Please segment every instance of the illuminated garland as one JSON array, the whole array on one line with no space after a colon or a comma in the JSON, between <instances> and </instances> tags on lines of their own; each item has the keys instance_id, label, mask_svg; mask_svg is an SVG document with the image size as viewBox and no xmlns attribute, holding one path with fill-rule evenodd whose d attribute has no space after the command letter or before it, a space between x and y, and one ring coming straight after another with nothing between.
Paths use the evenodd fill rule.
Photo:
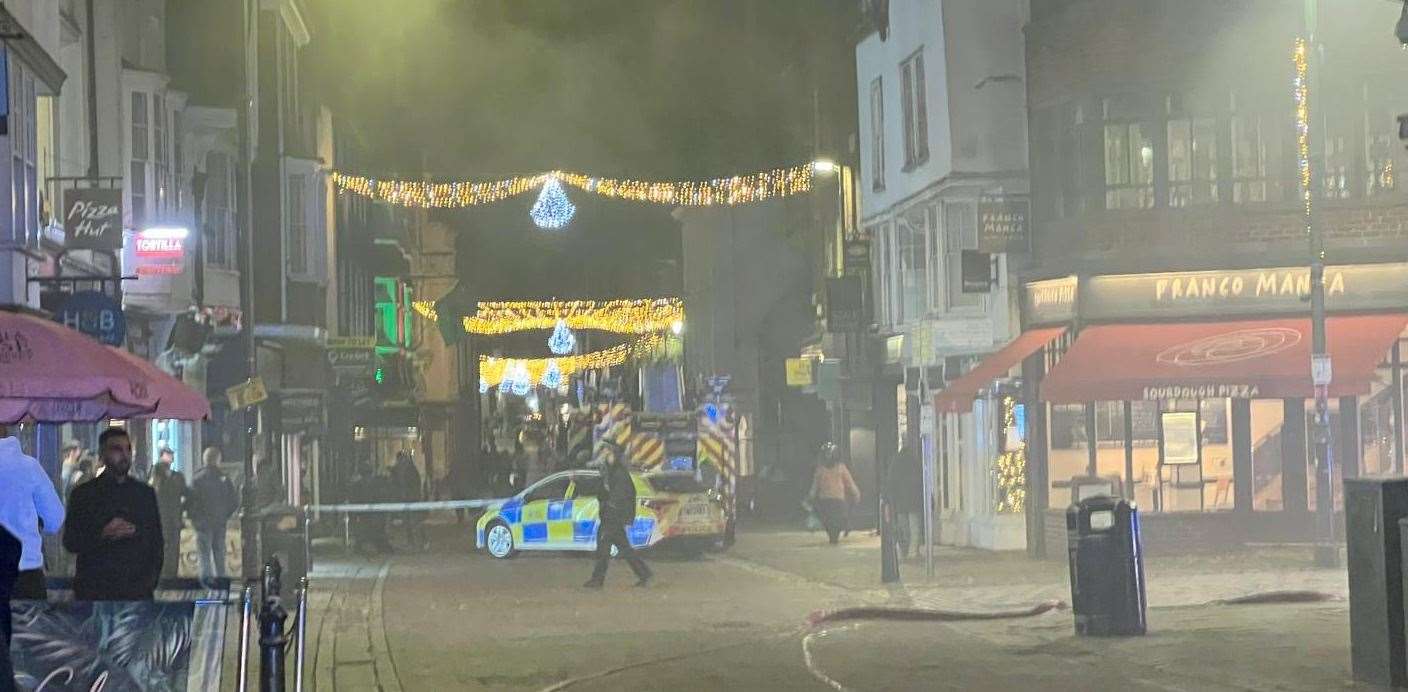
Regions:
<instances>
[{"instance_id":1,"label":"illuminated garland","mask_svg":"<svg viewBox=\"0 0 1408 692\"><path fill-rule=\"evenodd\" d=\"M684 305L678 298L651 299L599 301L522 301L480 302L475 316L464 318L465 331L476 334L496 335L536 329L555 329L560 321L573 330L593 330L624 334L648 334L667 330L684 319ZM438 315L432 301L417 301L412 305L418 313L432 321L438 321Z\"/></svg>"},{"instance_id":2,"label":"illuminated garland","mask_svg":"<svg viewBox=\"0 0 1408 692\"><path fill-rule=\"evenodd\" d=\"M995 509L999 513L1020 513L1024 511L1026 486L1026 440L1016 450L1004 452L997 458L994 469L998 496ZM1011 429L1015 426L1015 400L1011 397L1007 397L1002 400L1004 414L1003 431Z\"/></svg>"},{"instance_id":3,"label":"illuminated garland","mask_svg":"<svg viewBox=\"0 0 1408 692\"><path fill-rule=\"evenodd\" d=\"M808 192L812 188L814 172L829 170L824 161L754 173L701 181L648 181L599 177L579 173L556 171L495 181L434 182L407 180L383 180L334 171L331 178L340 193L352 193L379 201L402 206L432 208L460 208L501 201L539 187L550 181L558 181L604 197L678 206L738 205Z\"/></svg>"},{"instance_id":4,"label":"illuminated garland","mask_svg":"<svg viewBox=\"0 0 1408 692\"><path fill-rule=\"evenodd\" d=\"M627 343L591 353L563 357L523 359L519 358L498 358L487 356L480 356L479 373L484 387L498 386L506 377L515 383L524 381L534 384L543 382L545 375L551 370L550 365L556 363L557 377L565 378L577 372L619 365L632 358L657 352L665 343L665 336L658 334L647 334Z\"/></svg>"},{"instance_id":5,"label":"illuminated garland","mask_svg":"<svg viewBox=\"0 0 1408 692\"><path fill-rule=\"evenodd\" d=\"M1295 78L1293 84L1293 94L1295 106L1297 157L1298 171L1307 233L1311 233L1312 195L1311 182L1310 111L1308 47L1306 40L1301 37L1297 37L1292 55L1295 68Z\"/></svg>"}]
</instances>

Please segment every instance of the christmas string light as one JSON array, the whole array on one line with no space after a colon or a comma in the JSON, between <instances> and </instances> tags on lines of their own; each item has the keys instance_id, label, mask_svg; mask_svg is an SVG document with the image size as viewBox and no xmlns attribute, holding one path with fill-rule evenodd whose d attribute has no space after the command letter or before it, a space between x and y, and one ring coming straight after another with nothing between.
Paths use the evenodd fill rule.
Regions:
<instances>
[{"instance_id":1,"label":"christmas string light","mask_svg":"<svg viewBox=\"0 0 1408 692\"><path fill-rule=\"evenodd\" d=\"M340 193L349 193L400 206L432 208L461 208L501 201L539 187L546 193L550 186L560 187L559 182L603 197L676 206L738 205L804 193L812 190L814 174L834 170L834 164L816 162L765 171L701 181L651 181L593 176L580 173L555 171L494 181L437 182L406 180L383 180L334 171L331 178Z\"/></svg>"},{"instance_id":2,"label":"christmas string light","mask_svg":"<svg viewBox=\"0 0 1408 692\"><path fill-rule=\"evenodd\" d=\"M479 367L481 380L492 386L499 385L504 392L503 383L508 382L510 390L517 381L542 382L551 364L555 364L561 377L565 378L577 372L620 365L632 358L658 352L665 342L665 337L659 334L648 334L629 342L591 353L555 358L542 358L522 359L481 356Z\"/></svg>"},{"instance_id":3,"label":"christmas string light","mask_svg":"<svg viewBox=\"0 0 1408 692\"><path fill-rule=\"evenodd\" d=\"M562 384L562 372L555 359L550 359L547 364L543 375L540 381L543 386L552 389L556 389Z\"/></svg>"},{"instance_id":4,"label":"christmas string light","mask_svg":"<svg viewBox=\"0 0 1408 692\"><path fill-rule=\"evenodd\" d=\"M1024 511L1025 502L1026 464L1026 444L1025 440L1014 450L1005 452L998 457L993 469L997 493L995 510L999 513L1020 513ZM1004 397L1001 403L1004 414L1003 430L1012 430L1015 426L1016 401L1011 397Z\"/></svg>"},{"instance_id":5,"label":"christmas string light","mask_svg":"<svg viewBox=\"0 0 1408 692\"><path fill-rule=\"evenodd\" d=\"M667 331L675 322L684 320L684 306L679 298L596 301L587 300L567 301L507 301L479 303L475 316L464 318L466 331L474 334L495 335L538 329L555 329L560 321L573 330L593 330L624 334L643 334ZM432 301L416 301L413 308L427 320L438 321L438 315Z\"/></svg>"},{"instance_id":6,"label":"christmas string light","mask_svg":"<svg viewBox=\"0 0 1408 692\"><path fill-rule=\"evenodd\" d=\"M566 226L571 220L575 214L575 207L562 189L561 185L555 177L550 177L544 183L539 197L530 210L530 216L537 227L547 230L557 230Z\"/></svg>"},{"instance_id":7,"label":"christmas string light","mask_svg":"<svg viewBox=\"0 0 1408 692\"><path fill-rule=\"evenodd\" d=\"M1295 108L1297 155L1297 164L1307 233L1311 232L1312 197L1311 180L1310 122L1308 44L1303 37L1296 37L1292 56L1295 69L1295 78L1293 82L1293 93Z\"/></svg>"}]
</instances>

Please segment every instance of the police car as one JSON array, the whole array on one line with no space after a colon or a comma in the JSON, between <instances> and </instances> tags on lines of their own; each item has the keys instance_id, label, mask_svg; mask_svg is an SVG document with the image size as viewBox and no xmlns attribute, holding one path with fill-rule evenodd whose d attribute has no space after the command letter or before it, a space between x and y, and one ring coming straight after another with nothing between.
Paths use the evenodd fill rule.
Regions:
<instances>
[{"instance_id":1,"label":"police car","mask_svg":"<svg viewBox=\"0 0 1408 692\"><path fill-rule=\"evenodd\" d=\"M595 551L599 521L599 495L602 489L602 476L598 470L583 469L561 472L547 476L513 497L487 507L476 526L476 547L499 559L509 558L519 551ZM632 473L637 495L636 518L627 528L627 535L633 547L641 549L669 543L690 552L699 552L716 543L724 536L726 520L721 498L696 480L692 472Z\"/></svg>"}]
</instances>

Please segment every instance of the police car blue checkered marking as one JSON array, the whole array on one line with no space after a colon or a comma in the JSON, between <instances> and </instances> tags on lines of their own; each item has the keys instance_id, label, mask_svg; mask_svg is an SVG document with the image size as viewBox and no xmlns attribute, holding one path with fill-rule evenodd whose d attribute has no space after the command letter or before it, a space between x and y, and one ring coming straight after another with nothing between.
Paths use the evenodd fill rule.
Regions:
<instances>
[{"instance_id":1,"label":"police car blue checkered marking","mask_svg":"<svg viewBox=\"0 0 1408 692\"><path fill-rule=\"evenodd\" d=\"M596 520L581 520L573 523L573 541L576 543L589 543L595 540L597 531L598 524Z\"/></svg>"},{"instance_id":2,"label":"police car blue checkered marking","mask_svg":"<svg viewBox=\"0 0 1408 692\"><path fill-rule=\"evenodd\" d=\"M547 517L548 521L559 521L570 520L572 516L572 501L570 500L548 502L547 511Z\"/></svg>"},{"instance_id":3,"label":"police car blue checkered marking","mask_svg":"<svg viewBox=\"0 0 1408 692\"><path fill-rule=\"evenodd\" d=\"M531 523L522 525L523 536L524 543L542 542L546 542L548 535L548 525L545 523Z\"/></svg>"}]
</instances>

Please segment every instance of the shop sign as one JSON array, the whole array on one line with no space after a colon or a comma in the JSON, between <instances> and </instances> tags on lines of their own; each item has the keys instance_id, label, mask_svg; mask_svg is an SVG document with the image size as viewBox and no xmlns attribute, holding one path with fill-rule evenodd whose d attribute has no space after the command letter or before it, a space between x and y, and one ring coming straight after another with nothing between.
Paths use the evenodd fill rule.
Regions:
<instances>
[{"instance_id":1,"label":"shop sign","mask_svg":"<svg viewBox=\"0 0 1408 692\"><path fill-rule=\"evenodd\" d=\"M980 198L978 205L978 250L987 253L1023 252L1029 248L1028 222L1030 211L1030 202L1026 195L985 195Z\"/></svg>"},{"instance_id":2,"label":"shop sign","mask_svg":"<svg viewBox=\"0 0 1408 692\"><path fill-rule=\"evenodd\" d=\"M851 239L845 241L844 246L843 271L846 276L861 276L867 274L870 270L871 264L869 239Z\"/></svg>"},{"instance_id":3,"label":"shop sign","mask_svg":"<svg viewBox=\"0 0 1408 692\"><path fill-rule=\"evenodd\" d=\"M834 332L857 332L863 328L863 282L858 276L827 278L827 322L828 330Z\"/></svg>"},{"instance_id":4,"label":"shop sign","mask_svg":"<svg viewBox=\"0 0 1408 692\"><path fill-rule=\"evenodd\" d=\"M285 393L280 397L279 404L280 427L284 433L302 432L316 435L324 428L323 413L323 400L320 394L313 392L305 393Z\"/></svg>"},{"instance_id":5,"label":"shop sign","mask_svg":"<svg viewBox=\"0 0 1408 692\"><path fill-rule=\"evenodd\" d=\"M991 293L993 280L991 255L986 252L971 250L962 250L960 261L961 265L961 292L966 294L971 293Z\"/></svg>"},{"instance_id":6,"label":"shop sign","mask_svg":"<svg viewBox=\"0 0 1408 692\"><path fill-rule=\"evenodd\" d=\"M1030 282L1025 285L1025 302L1024 309L1027 325L1057 324L1069 322L1074 319L1078 280L1075 276L1041 281Z\"/></svg>"},{"instance_id":7,"label":"shop sign","mask_svg":"<svg viewBox=\"0 0 1408 692\"><path fill-rule=\"evenodd\" d=\"M1260 398L1260 386L1246 383L1227 383L1225 384L1181 385L1176 384L1147 386L1142 389L1142 399L1149 401L1160 401L1180 399L1221 398L1253 399Z\"/></svg>"},{"instance_id":8,"label":"shop sign","mask_svg":"<svg viewBox=\"0 0 1408 692\"><path fill-rule=\"evenodd\" d=\"M231 409L242 409L254 406L268 399L268 394L261 377L256 376L245 382L228 388L226 393Z\"/></svg>"},{"instance_id":9,"label":"shop sign","mask_svg":"<svg viewBox=\"0 0 1408 692\"><path fill-rule=\"evenodd\" d=\"M115 188L72 188L65 190L63 198L65 243L67 249L85 249L111 251L119 250L123 246L122 227L122 190Z\"/></svg>"},{"instance_id":10,"label":"shop sign","mask_svg":"<svg viewBox=\"0 0 1408 692\"><path fill-rule=\"evenodd\" d=\"M786 382L789 387L806 387L814 384L814 376L813 367L815 360L808 358L789 358L785 360L786 376Z\"/></svg>"},{"instance_id":11,"label":"shop sign","mask_svg":"<svg viewBox=\"0 0 1408 692\"><path fill-rule=\"evenodd\" d=\"M1281 267L1091 277L1084 285L1080 299L1082 317L1089 320L1194 317L1233 315L1301 314L1308 311L1306 300L1310 292L1309 270L1305 267ZM1325 269L1324 282L1327 309L1344 311L1355 310L1398 309L1408 302L1408 283L1402 279L1408 273L1408 263L1330 266Z\"/></svg>"},{"instance_id":12,"label":"shop sign","mask_svg":"<svg viewBox=\"0 0 1408 692\"><path fill-rule=\"evenodd\" d=\"M376 338L372 336L341 336L339 337L327 337L326 342L327 349L373 349L376 345Z\"/></svg>"},{"instance_id":13,"label":"shop sign","mask_svg":"<svg viewBox=\"0 0 1408 692\"><path fill-rule=\"evenodd\" d=\"M1199 448L1198 415L1197 411L1170 411L1161 413L1161 426L1160 449L1163 465L1194 465L1200 463Z\"/></svg>"},{"instance_id":14,"label":"shop sign","mask_svg":"<svg viewBox=\"0 0 1408 692\"><path fill-rule=\"evenodd\" d=\"M934 337L933 349L938 353L949 355L963 355L988 351L994 344L994 330L992 320L987 318L945 320L938 323L934 330ZM920 361L923 365L931 363L935 359L931 357Z\"/></svg>"},{"instance_id":15,"label":"shop sign","mask_svg":"<svg viewBox=\"0 0 1408 692\"><path fill-rule=\"evenodd\" d=\"M95 291L85 291L71 294L56 312L54 319L67 327L87 335L107 345L120 347L125 343L126 329L125 315L117 301L103 293Z\"/></svg>"}]
</instances>

